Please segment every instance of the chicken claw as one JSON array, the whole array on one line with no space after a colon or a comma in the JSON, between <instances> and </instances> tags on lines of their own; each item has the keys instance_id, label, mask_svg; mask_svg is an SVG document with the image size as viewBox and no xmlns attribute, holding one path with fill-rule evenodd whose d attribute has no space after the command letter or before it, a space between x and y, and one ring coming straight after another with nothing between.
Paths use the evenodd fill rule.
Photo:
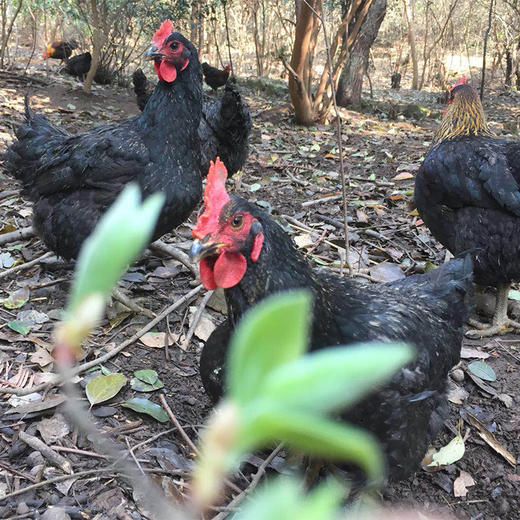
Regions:
<instances>
[{"instance_id":1,"label":"chicken claw","mask_svg":"<svg viewBox=\"0 0 520 520\"><path fill-rule=\"evenodd\" d=\"M496 335L503 335L516 330L520 331L520 323L507 317L508 299L510 284L500 284L497 288L497 297L495 311L491 324L485 324L474 318L467 320L476 329L471 329L465 332L467 337L478 338L488 337Z\"/></svg>"}]
</instances>

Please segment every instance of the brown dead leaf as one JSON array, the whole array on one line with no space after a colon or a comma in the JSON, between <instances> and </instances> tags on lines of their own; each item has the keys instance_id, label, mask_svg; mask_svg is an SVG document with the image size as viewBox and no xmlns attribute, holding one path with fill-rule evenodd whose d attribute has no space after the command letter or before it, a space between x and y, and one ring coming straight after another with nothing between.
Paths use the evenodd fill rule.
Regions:
<instances>
[{"instance_id":1,"label":"brown dead leaf","mask_svg":"<svg viewBox=\"0 0 520 520\"><path fill-rule=\"evenodd\" d=\"M452 381L449 381L449 387L447 397L449 401L455 404L462 404L464 400L466 400L469 394L464 388L458 385Z\"/></svg>"},{"instance_id":2,"label":"brown dead leaf","mask_svg":"<svg viewBox=\"0 0 520 520\"><path fill-rule=\"evenodd\" d=\"M471 475L465 471L461 470L459 477L456 478L453 484L453 491L455 497L465 497L468 492L467 488L475 485L475 482Z\"/></svg>"},{"instance_id":3,"label":"brown dead leaf","mask_svg":"<svg viewBox=\"0 0 520 520\"><path fill-rule=\"evenodd\" d=\"M479 421L475 416L468 412L467 418L471 425L475 427L479 436L492 448L503 457L510 464L515 467L516 463L516 459L514 455L498 442L495 436L486 428L484 424Z\"/></svg>"},{"instance_id":4,"label":"brown dead leaf","mask_svg":"<svg viewBox=\"0 0 520 520\"><path fill-rule=\"evenodd\" d=\"M301 235L297 235L293 238L298 248L302 248L307 247L313 245L314 242L310 234L299 234Z\"/></svg>"},{"instance_id":5,"label":"brown dead leaf","mask_svg":"<svg viewBox=\"0 0 520 520\"><path fill-rule=\"evenodd\" d=\"M469 347L462 347L461 350L460 357L464 359L470 359L474 358L479 359L486 359L490 357L490 354L481 351L475 348Z\"/></svg>"},{"instance_id":6,"label":"brown dead leaf","mask_svg":"<svg viewBox=\"0 0 520 520\"><path fill-rule=\"evenodd\" d=\"M397 181L399 181L411 179L413 178L413 174L407 171L402 171L392 178L392 180Z\"/></svg>"},{"instance_id":7,"label":"brown dead leaf","mask_svg":"<svg viewBox=\"0 0 520 520\"><path fill-rule=\"evenodd\" d=\"M54 362L54 360L50 353L46 350L42 348L37 348L35 352L30 356L30 361L37 364L41 367L45 367L49 365Z\"/></svg>"},{"instance_id":8,"label":"brown dead leaf","mask_svg":"<svg viewBox=\"0 0 520 520\"><path fill-rule=\"evenodd\" d=\"M206 342L216 327L214 323L209 318L205 316L201 316L201 317L194 331L194 335L202 341Z\"/></svg>"},{"instance_id":9,"label":"brown dead leaf","mask_svg":"<svg viewBox=\"0 0 520 520\"><path fill-rule=\"evenodd\" d=\"M162 348L165 346L166 338L166 333L162 332L148 332L142 336L139 340L142 344L151 348ZM170 337L168 341L168 346L173 345L173 339Z\"/></svg>"},{"instance_id":10,"label":"brown dead leaf","mask_svg":"<svg viewBox=\"0 0 520 520\"><path fill-rule=\"evenodd\" d=\"M513 403L513 399L510 395L502 393L498 395L498 399L507 407L505 408L511 408L511 407Z\"/></svg>"}]
</instances>

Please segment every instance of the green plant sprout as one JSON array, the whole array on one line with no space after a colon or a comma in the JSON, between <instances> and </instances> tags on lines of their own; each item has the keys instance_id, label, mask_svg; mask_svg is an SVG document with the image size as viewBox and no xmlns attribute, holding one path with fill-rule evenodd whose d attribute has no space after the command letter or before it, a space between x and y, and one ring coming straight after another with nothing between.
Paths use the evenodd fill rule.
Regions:
<instances>
[{"instance_id":1,"label":"green plant sprout","mask_svg":"<svg viewBox=\"0 0 520 520\"><path fill-rule=\"evenodd\" d=\"M384 459L376 439L365 430L330 418L328 414L337 410L351 407L376 386L385 382L402 366L412 359L413 351L410 346L399 343L392 344L370 343L325 349L304 355L308 345L311 309L311 295L304 291L293 291L268 298L259 304L242 319L232 339L228 359L227 396L214 412L201 438L201 454L194 471L193 492L195 502L202 510L212 505L219 495L223 476L236 469L247 453L278 441L306 454L322 458L337 459L352 462L362 468L370 482L376 485L383 483L384 471Z\"/></svg>"},{"instance_id":2,"label":"green plant sprout","mask_svg":"<svg viewBox=\"0 0 520 520\"><path fill-rule=\"evenodd\" d=\"M107 299L115 285L130 263L135 260L149 242L165 197L160 192L149 197L141 204L139 187L135 184L129 184L101 218L93 232L85 242L80 252L76 265L73 282L66 310L66 317L55 330L55 348L53 355L57 361L71 362L81 349L81 344L102 317Z\"/></svg>"}]
</instances>

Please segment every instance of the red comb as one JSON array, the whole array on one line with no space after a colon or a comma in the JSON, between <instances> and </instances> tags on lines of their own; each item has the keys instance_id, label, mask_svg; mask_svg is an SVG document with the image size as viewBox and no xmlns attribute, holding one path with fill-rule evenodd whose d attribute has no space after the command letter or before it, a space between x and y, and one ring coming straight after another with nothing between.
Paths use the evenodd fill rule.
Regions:
<instances>
[{"instance_id":1,"label":"red comb","mask_svg":"<svg viewBox=\"0 0 520 520\"><path fill-rule=\"evenodd\" d=\"M229 202L230 198L225 188L225 184L227 176L227 170L223 162L217 157L214 163L211 160L204 195L204 211L199 217L196 225L191 232L194 238L201 239L215 231L220 213L223 207Z\"/></svg>"},{"instance_id":2,"label":"red comb","mask_svg":"<svg viewBox=\"0 0 520 520\"><path fill-rule=\"evenodd\" d=\"M166 20L162 22L160 27L154 34L152 39L154 43L158 46L162 45L164 41L174 30L173 24L170 20Z\"/></svg>"}]
</instances>

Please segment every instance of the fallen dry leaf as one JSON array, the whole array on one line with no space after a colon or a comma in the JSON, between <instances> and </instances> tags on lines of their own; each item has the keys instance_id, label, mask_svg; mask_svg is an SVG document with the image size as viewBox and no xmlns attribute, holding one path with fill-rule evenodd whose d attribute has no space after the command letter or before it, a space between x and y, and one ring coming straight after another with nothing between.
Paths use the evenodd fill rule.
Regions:
<instances>
[{"instance_id":1,"label":"fallen dry leaf","mask_svg":"<svg viewBox=\"0 0 520 520\"><path fill-rule=\"evenodd\" d=\"M465 497L468 492L467 488L475 485L475 482L471 475L465 471L461 470L459 477L456 478L453 484L453 491L455 497Z\"/></svg>"},{"instance_id":2,"label":"fallen dry leaf","mask_svg":"<svg viewBox=\"0 0 520 520\"><path fill-rule=\"evenodd\" d=\"M413 174L407 171L402 171L392 178L392 180L397 181L412 179L413 178Z\"/></svg>"},{"instance_id":3,"label":"fallen dry leaf","mask_svg":"<svg viewBox=\"0 0 520 520\"><path fill-rule=\"evenodd\" d=\"M479 421L473 414L467 413L467 418L470 424L474 426L477 430L478 435L491 447L498 453L505 458L506 461L514 467L515 467L516 463L516 458L503 446L499 443L494 435L486 428L484 424Z\"/></svg>"},{"instance_id":4,"label":"fallen dry leaf","mask_svg":"<svg viewBox=\"0 0 520 520\"><path fill-rule=\"evenodd\" d=\"M54 362L52 355L46 350L42 348L37 348L35 352L30 356L30 361L37 364L42 367L45 367L49 365Z\"/></svg>"},{"instance_id":5,"label":"fallen dry leaf","mask_svg":"<svg viewBox=\"0 0 520 520\"><path fill-rule=\"evenodd\" d=\"M462 404L464 400L466 400L469 394L464 388L458 385L452 381L449 381L449 387L447 397L449 401L455 404Z\"/></svg>"},{"instance_id":6,"label":"fallen dry leaf","mask_svg":"<svg viewBox=\"0 0 520 520\"><path fill-rule=\"evenodd\" d=\"M149 332L140 337L139 341L145 345L151 348L164 348L166 341L166 333L162 332ZM168 346L171 346L173 343L173 338L170 337L168 341Z\"/></svg>"},{"instance_id":7,"label":"fallen dry leaf","mask_svg":"<svg viewBox=\"0 0 520 520\"><path fill-rule=\"evenodd\" d=\"M479 359L486 359L490 357L490 354L481 351L475 348L467 347L462 347L460 357L464 359L470 359L474 358Z\"/></svg>"},{"instance_id":8,"label":"fallen dry leaf","mask_svg":"<svg viewBox=\"0 0 520 520\"><path fill-rule=\"evenodd\" d=\"M206 342L216 327L214 323L206 316L202 316L199 321L194 331L194 335L202 341Z\"/></svg>"}]
</instances>

